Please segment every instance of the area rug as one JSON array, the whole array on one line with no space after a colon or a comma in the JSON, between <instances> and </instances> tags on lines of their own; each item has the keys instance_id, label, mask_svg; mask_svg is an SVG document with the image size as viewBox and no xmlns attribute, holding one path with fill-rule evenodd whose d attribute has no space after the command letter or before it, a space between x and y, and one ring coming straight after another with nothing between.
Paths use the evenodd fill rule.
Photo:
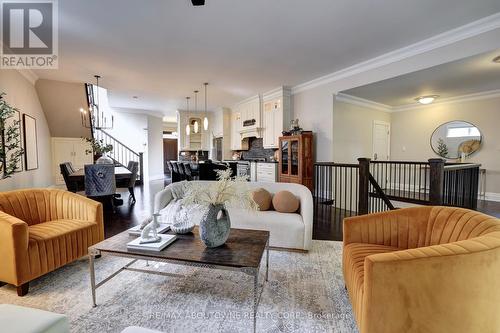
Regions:
<instances>
[{"instance_id":1,"label":"area rug","mask_svg":"<svg viewBox=\"0 0 500 333\"><path fill-rule=\"evenodd\" d=\"M97 290L97 307L91 307L90 283L87 260L82 259L44 276L31 283L29 294L22 298L17 296L14 287L7 285L0 288L0 303L11 303L65 314L69 317L71 332L119 332L128 326L140 326L167 332L253 332L252 294L253 278L242 273L165 264L150 263L149 268L180 274L185 277L168 277L128 271L122 272ZM258 310L257 332L357 332L352 310L344 285L341 268L341 242L313 241L312 249L307 253L288 252L270 250L269 280L265 285ZM96 261L96 276L97 282L130 260L104 256ZM141 261L134 266L143 268L146 263Z\"/></svg>"}]
</instances>

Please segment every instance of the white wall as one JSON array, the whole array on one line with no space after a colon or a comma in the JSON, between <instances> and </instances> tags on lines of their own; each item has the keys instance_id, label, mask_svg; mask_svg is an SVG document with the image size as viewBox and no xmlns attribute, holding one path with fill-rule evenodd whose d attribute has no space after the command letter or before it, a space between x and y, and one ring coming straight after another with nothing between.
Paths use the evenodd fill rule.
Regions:
<instances>
[{"instance_id":1,"label":"white wall","mask_svg":"<svg viewBox=\"0 0 500 333\"><path fill-rule=\"evenodd\" d=\"M110 107L110 111L114 118L114 125L113 129L105 130L111 135L136 152L144 152L147 148L148 136L147 132L148 124L148 117L146 114L132 113L127 109L115 108Z\"/></svg>"},{"instance_id":2,"label":"white wall","mask_svg":"<svg viewBox=\"0 0 500 333\"><path fill-rule=\"evenodd\" d=\"M159 179L163 179L164 175L163 142L163 127L162 118L147 115L148 132L148 150L147 156L148 164L147 168L149 180Z\"/></svg>"},{"instance_id":3,"label":"white wall","mask_svg":"<svg viewBox=\"0 0 500 333\"><path fill-rule=\"evenodd\" d=\"M471 156L468 161L482 164L487 171L487 178L486 191L499 194L497 199L500 199L500 97L490 99L424 106L408 111L396 112L391 114L392 121L391 142L391 159L396 160L425 160L438 157L432 150L430 146L430 138L434 130L443 123L454 120L463 120L478 126L483 136L483 144L480 150Z\"/></svg>"},{"instance_id":4,"label":"white wall","mask_svg":"<svg viewBox=\"0 0 500 333\"><path fill-rule=\"evenodd\" d=\"M11 178L0 180L0 191L3 191L22 188L41 187L46 187L52 185L52 161L51 144L50 140L51 136L45 115L44 114L34 85L17 71L13 70L0 70L0 92L4 92L7 94L5 98L9 104L19 109L21 114L25 113L36 119L37 131L38 159L38 169L29 171L23 171L12 176Z\"/></svg>"},{"instance_id":5,"label":"white wall","mask_svg":"<svg viewBox=\"0 0 500 333\"><path fill-rule=\"evenodd\" d=\"M314 135L314 161L323 162L333 161L333 138L332 134L333 120L333 103L334 97L332 92L328 86L322 86L293 95L291 99L293 114L293 119L299 118L299 125L305 130L312 130Z\"/></svg>"},{"instance_id":6,"label":"white wall","mask_svg":"<svg viewBox=\"0 0 500 333\"><path fill-rule=\"evenodd\" d=\"M340 163L357 163L357 159L361 157L371 158L373 154L373 122L376 120L380 121L391 122L391 114L387 112L377 110L370 108L336 100L333 107L333 161Z\"/></svg>"},{"instance_id":7,"label":"white wall","mask_svg":"<svg viewBox=\"0 0 500 333\"><path fill-rule=\"evenodd\" d=\"M36 90L50 129L51 135L55 137L68 137L77 138L90 136L90 129L83 127L81 123L81 117L80 108L87 109L87 103L85 87L84 83L77 83L58 81L53 80L39 79L35 85Z\"/></svg>"}]
</instances>

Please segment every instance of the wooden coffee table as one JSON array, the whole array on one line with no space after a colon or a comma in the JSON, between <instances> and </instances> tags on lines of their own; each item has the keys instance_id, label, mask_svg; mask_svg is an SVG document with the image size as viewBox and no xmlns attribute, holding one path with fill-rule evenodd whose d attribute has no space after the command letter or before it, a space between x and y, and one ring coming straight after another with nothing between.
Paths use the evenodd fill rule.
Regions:
<instances>
[{"instance_id":1,"label":"wooden coffee table","mask_svg":"<svg viewBox=\"0 0 500 333\"><path fill-rule=\"evenodd\" d=\"M92 299L93 307L97 306L96 301L96 289L100 287L122 271L126 270L160 275L181 277L181 275L147 269L136 268L130 266L139 260L164 262L173 264L215 269L238 271L254 277L253 290L253 310L254 332L256 327L256 314L264 284L259 285L259 277L260 265L264 252L266 252L266 260L265 281L268 281L269 251L269 231L242 229L232 229L225 245L215 248L207 248L199 237L198 226L191 233L184 235L177 235L177 240L160 252L136 250L127 249L126 244L139 236L129 236L128 231L123 232L90 247L89 252L90 272ZM134 259L98 283L95 280L94 259L100 255L107 255Z\"/></svg>"}]
</instances>

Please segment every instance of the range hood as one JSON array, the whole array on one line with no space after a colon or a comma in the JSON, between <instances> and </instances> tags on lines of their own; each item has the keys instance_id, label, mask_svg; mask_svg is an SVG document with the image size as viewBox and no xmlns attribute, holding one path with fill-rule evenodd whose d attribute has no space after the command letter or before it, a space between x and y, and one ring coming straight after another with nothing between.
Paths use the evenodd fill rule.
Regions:
<instances>
[{"instance_id":1,"label":"range hood","mask_svg":"<svg viewBox=\"0 0 500 333\"><path fill-rule=\"evenodd\" d=\"M249 138L253 137L260 138L262 137L262 130L264 130L260 127L253 126L251 127L246 127L248 128L243 127L239 132L241 137L241 139Z\"/></svg>"}]
</instances>

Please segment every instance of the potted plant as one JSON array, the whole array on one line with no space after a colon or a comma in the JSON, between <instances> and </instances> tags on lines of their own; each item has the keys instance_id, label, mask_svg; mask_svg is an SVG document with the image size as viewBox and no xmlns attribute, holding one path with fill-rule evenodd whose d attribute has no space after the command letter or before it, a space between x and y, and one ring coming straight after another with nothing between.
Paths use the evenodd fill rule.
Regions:
<instances>
[{"instance_id":1,"label":"potted plant","mask_svg":"<svg viewBox=\"0 0 500 333\"><path fill-rule=\"evenodd\" d=\"M217 170L217 182L202 183L198 182L188 182L186 195L183 200L183 204L196 204L204 206L208 209L201 220L199 229L200 237L206 246L211 248L223 245L226 241L230 232L230 218L226 208L229 206L235 206L252 210L257 210L257 205L252 197L252 191L248 189L247 177L236 177L231 180L231 169L225 170Z\"/></svg>"},{"instance_id":2,"label":"potted plant","mask_svg":"<svg viewBox=\"0 0 500 333\"><path fill-rule=\"evenodd\" d=\"M94 161L99 164L112 164L113 160L106 155L113 150L113 146L110 144L105 144L101 138L100 140L93 138L83 138L86 142L90 144L91 148L85 150L86 154L94 154Z\"/></svg>"}]
</instances>

